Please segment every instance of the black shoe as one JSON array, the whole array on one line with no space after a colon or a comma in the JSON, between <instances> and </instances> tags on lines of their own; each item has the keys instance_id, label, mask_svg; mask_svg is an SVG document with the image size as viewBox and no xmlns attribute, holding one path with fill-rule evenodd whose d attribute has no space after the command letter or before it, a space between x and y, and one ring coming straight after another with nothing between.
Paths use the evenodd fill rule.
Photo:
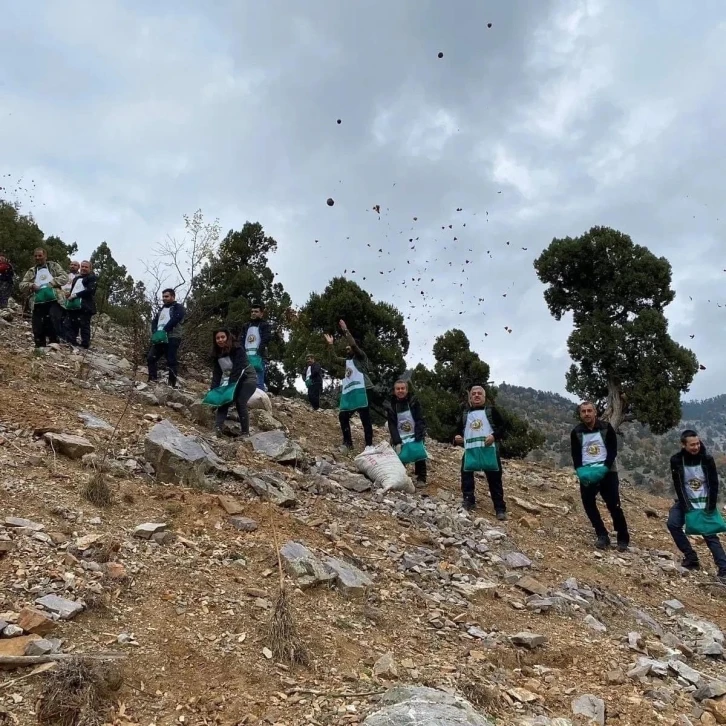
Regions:
<instances>
[{"instance_id":1,"label":"black shoe","mask_svg":"<svg viewBox=\"0 0 726 726\"><path fill-rule=\"evenodd\" d=\"M508 516L506 512L507 511L497 511L496 514L496 519L500 521L506 521L508 520Z\"/></svg>"},{"instance_id":2,"label":"black shoe","mask_svg":"<svg viewBox=\"0 0 726 726\"><path fill-rule=\"evenodd\" d=\"M605 550L610 548L611 544L609 535L602 535L597 537L595 547L601 550Z\"/></svg>"},{"instance_id":3,"label":"black shoe","mask_svg":"<svg viewBox=\"0 0 726 726\"><path fill-rule=\"evenodd\" d=\"M697 556L691 555L686 555L682 561L681 566L685 569L693 571L700 570L700 563Z\"/></svg>"},{"instance_id":4,"label":"black shoe","mask_svg":"<svg viewBox=\"0 0 726 726\"><path fill-rule=\"evenodd\" d=\"M474 495L465 495L462 500L461 506L464 510L468 511L472 511L476 505L476 501Z\"/></svg>"},{"instance_id":5,"label":"black shoe","mask_svg":"<svg viewBox=\"0 0 726 726\"><path fill-rule=\"evenodd\" d=\"M619 540L617 543L617 548L619 552L625 552L628 550L629 546L629 542L627 541Z\"/></svg>"},{"instance_id":6,"label":"black shoe","mask_svg":"<svg viewBox=\"0 0 726 726\"><path fill-rule=\"evenodd\" d=\"M427 487L427 482L426 478L417 478L417 479L415 484L416 488L422 489Z\"/></svg>"}]
</instances>

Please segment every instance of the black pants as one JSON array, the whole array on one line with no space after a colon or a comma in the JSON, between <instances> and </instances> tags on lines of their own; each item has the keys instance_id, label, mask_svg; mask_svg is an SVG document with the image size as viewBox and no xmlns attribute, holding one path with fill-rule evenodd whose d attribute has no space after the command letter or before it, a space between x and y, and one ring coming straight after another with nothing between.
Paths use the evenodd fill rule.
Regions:
<instances>
[{"instance_id":1,"label":"black pants","mask_svg":"<svg viewBox=\"0 0 726 726\"><path fill-rule=\"evenodd\" d=\"M233 402L237 411L242 435L249 435L249 413L247 405L249 400L257 388L258 382L257 372L252 366L248 366L243 372L236 387ZM227 417L230 404L217 408L215 416L215 428L221 428Z\"/></svg>"},{"instance_id":2,"label":"black pants","mask_svg":"<svg viewBox=\"0 0 726 726\"><path fill-rule=\"evenodd\" d=\"M152 344L147 357L149 381L158 381L158 360L165 356L169 373L169 384L175 386L177 381L178 369L178 350L181 342L181 338L169 338L167 343L161 344Z\"/></svg>"},{"instance_id":3,"label":"black pants","mask_svg":"<svg viewBox=\"0 0 726 726\"><path fill-rule=\"evenodd\" d=\"M319 410L320 406L320 399L322 391L322 387L314 385L308 388L308 399L311 406L313 410Z\"/></svg>"},{"instance_id":4,"label":"black pants","mask_svg":"<svg viewBox=\"0 0 726 726\"><path fill-rule=\"evenodd\" d=\"M501 461L497 453L497 459L499 466L499 471L488 471L484 472L486 477L491 498L494 506L495 512L506 512L506 505L503 492L503 482ZM464 471L464 460L462 457L461 472L461 487L463 498L475 498L475 479L474 472L470 472Z\"/></svg>"},{"instance_id":5,"label":"black pants","mask_svg":"<svg viewBox=\"0 0 726 726\"><path fill-rule=\"evenodd\" d=\"M617 533L618 543L628 544L630 540L627 524L621 505L619 493L619 481L618 472L610 471L599 483L587 486L580 485L581 497L585 512L593 525L597 536L608 536L608 531L604 524L597 505L597 495L600 494L607 507L612 519L613 526Z\"/></svg>"},{"instance_id":6,"label":"black pants","mask_svg":"<svg viewBox=\"0 0 726 726\"><path fill-rule=\"evenodd\" d=\"M0 280L0 309L7 308L9 299L11 295L12 291L13 283L10 281Z\"/></svg>"},{"instance_id":7,"label":"black pants","mask_svg":"<svg viewBox=\"0 0 726 726\"><path fill-rule=\"evenodd\" d=\"M90 347L91 332L91 323L92 313L82 310L66 310L65 321L65 336L67 341L73 345L78 345L78 337L80 332L81 347L87 349Z\"/></svg>"},{"instance_id":8,"label":"black pants","mask_svg":"<svg viewBox=\"0 0 726 726\"><path fill-rule=\"evenodd\" d=\"M373 441L373 434L371 416L369 406L355 411L339 411L339 418L343 439L344 445L352 448L352 434L350 424L350 420L354 413L358 413L364 430L365 446L371 446Z\"/></svg>"},{"instance_id":9,"label":"black pants","mask_svg":"<svg viewBox=\"0 0 726 726\"><path fill-rule=\"evenodd\" d=\"M423 459L414 463L414 473L418 481L425 482L427 478L427 460Z\"/></svg>"},{"instance_id":10,"label":"black pants","mask_svg":"<svg viewBox=\"0 0 726 726\"><path fill-rule=\"evenodd\" d=\"M63 310L57 302L34 304L32 316L32 327L35 345L37 347L45 347L48 340L51 343L59 343L62 336L62 330Z\"/></svg>"}]
</instances>

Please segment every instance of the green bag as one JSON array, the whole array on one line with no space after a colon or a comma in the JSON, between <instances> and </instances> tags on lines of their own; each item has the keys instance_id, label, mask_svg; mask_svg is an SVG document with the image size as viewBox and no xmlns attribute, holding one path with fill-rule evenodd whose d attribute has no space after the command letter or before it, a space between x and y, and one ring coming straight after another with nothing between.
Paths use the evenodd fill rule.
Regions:
<instances>
[{"instance_id":1,"label":"green bag","mask_svg":"<svg viewBox=\"0 0 726 726\"><path fill-rule=\"evenodd\" d=\"M485 471L498 471L500 467L498 462L496 444L493 444L488 446L476 447L465 449L463 469L468 472Z\"/></svg>"},{"instance_id":2,"label":"green bag","mask_svg":"<svg viewBox=\"0 0 726 726\"><path fill-rule=\"evenodd\" d=\"M231 404L234 399L237 382L213 388L208 392L202 401L202 404L217 408L222 406Z\"/></svg>"},{"instance_id":3,"label":"green bag","mask_svg":"<svg viewBox=\"0 0 726 726\"><path fill-rule=\"evenodd\" d=\"M428 455L423 441L414 441L416 440L404 443L398 456L402 464L409 464L428 459Z\"/></svg>"},{"instance_id":4,"label":"green bag","mask_svg":"<svg viewBox=\"0 0 726 726\"><path fill-rule=\"evenodd\" d=\"M34 300L36 304L42 304L52 302L56 300L57 298L55 289L49 286L46 286L41 288L35 293Z\"/></svg>"},{"instance_id":5,"label":"green bag","mask_svg":"<svg viewBox=\"0 0 726 726\"><path fill-rule=\"evenodd\" d=\"M306 380L305 378L305 384L308 389L312 388L313 384L313 382L311 378L307 378Z\"/></svg>"},{"instance_id":6,"label":"green bag","mask_svg":"<svg viewBox=\"0 0 726 726\"><path fill-rule=\"evenodd\" d=\"M77 310L81 309L82 300L79 298L75 298L72 300L68 299L65 303L65 309L70 311Z\"/></svg>"},{"instance_id":7,"label":"green bag","mask_svg":"<svg viewBox=\"0 0 726 726\"><path fill-rule=\"evenodd\" d=\"M726 522L718 510L708 511L704 509L693 509L685 513L685 533L688 535L698 535L707 536L716 535L726 532Z\"/></svg>"},{"instance_id":8,"label":"green bag","mask_svg":"<svg viewBox=\"0 0 726 726\"><path fill-rule=\"evenodd\" d=\"M168 333L164 330L158 330L152 334L151 340L152 344L164 344L168 343Z\"/></svg>"},{"instance_id":9,"label":"green bag","mask_svg":"<svg viewBox=\"0 0 726 726\"><path fill-rule=\"evenodd\" d=\"M590 486L599 483L605 476L608 472L608 468L603 464L600 463L596 464L585 465L575 469L580 483L584 486Z\"/></svg>"},{"instance_id":10,"label":"green bag","mask_svg":"<svg viewBox=\"0 0 726 726\"><path fill-rule=\"evenodd\" d=\"M261 372L264 370L264 366L263 361L261 356L254 354L247 353L249 364L253 366L256 371Z\"/></svg>"}]
</instances>

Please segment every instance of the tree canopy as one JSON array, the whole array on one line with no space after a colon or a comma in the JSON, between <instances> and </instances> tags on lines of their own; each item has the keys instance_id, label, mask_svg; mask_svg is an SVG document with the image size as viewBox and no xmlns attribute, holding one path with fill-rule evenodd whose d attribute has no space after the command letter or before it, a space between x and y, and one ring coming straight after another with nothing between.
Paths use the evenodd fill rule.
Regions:
<instances>
[{"instance_id":1,"label":"tree canopy","mask_svg":"<svg viewBox=\"0 0 726 726\"><path fill-rule=\"evenodd\" d=\"M633 419L648 425L654 433L664 433L679 423L681 412L680 395L687 390L699 368L695 355L670 337L663 309L676 297L671 287L671 266L665 258L655 256L646 247L634 244L628 235L607 227L594 227L580 237L555 239L533 264L540 281L547 285L544 296L551 313L559 321L566 312L572 312L574 329L568 340L568 350L574 362L566 376L567 391L594 401L604 412L604 417L617 428L625 420Z\"/></svg>"}]
</instances>

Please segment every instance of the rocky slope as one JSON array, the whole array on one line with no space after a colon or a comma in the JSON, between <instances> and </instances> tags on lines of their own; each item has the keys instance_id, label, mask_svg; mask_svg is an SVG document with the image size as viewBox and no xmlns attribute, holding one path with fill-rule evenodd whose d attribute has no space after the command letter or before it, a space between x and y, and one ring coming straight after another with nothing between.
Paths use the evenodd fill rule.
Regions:
<instances>
[{"instance_id":1,"label":"rocky slope","mask_svg":"<svg viewBox=\"0 0 726 726\"><path fill-rule=\"evenodd\" d=\"M478 510L469 516L458 509L459 452L432 443L429 489L423 494L381 493L356 475L354 462L338 453L339 433L334 412L311 413L302 402L273 398L271 412L257 411L253 420L264 435L245 443L212 439L203 424L205 412L193 403L204 384L189 379L182 394L162 388L138 391L125 409L133 375L122 335L98 330L95 353L86 357L63 350L36 359L26 324L15 320L0 329L0 620L5 620L0 656L50 652L119 655L125 678L113 695L109 724L331 724L400 723L413 698L422 710L414 721L432 720L428 691L387 696L390 712L373 717L381 693L396 684L443 688L467 698L481 716L448 703L436 705L462 713L464 723L564 725L591 716L597 724L726 724L724 665L725 594L707 572L684 576L664 525L669 502L630 488L623 493L635 545L629 553L595 552L572 473L533 463L504 463L510 521L496 524L482 482ZM48 674L22 669L0 670L0 723L32 724L48 695ZM294 618L308 664L293 666L274 657L268 627L279 587L277 541ZM96 467L106 469L114 504L98 509L80 496ZM707 549L697 544L704 564L712 565Z\"/></svg>"}]
</instances>

